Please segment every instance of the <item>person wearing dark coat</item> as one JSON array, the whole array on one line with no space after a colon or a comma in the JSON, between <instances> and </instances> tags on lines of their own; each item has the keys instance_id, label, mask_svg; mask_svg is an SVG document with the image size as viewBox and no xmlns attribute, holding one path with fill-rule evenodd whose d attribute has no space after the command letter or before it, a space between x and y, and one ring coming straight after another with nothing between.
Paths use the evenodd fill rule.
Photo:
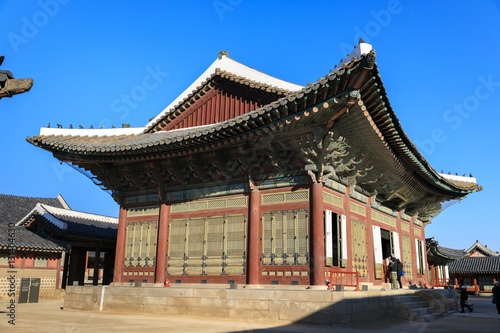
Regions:
<instances>
[{"instance_id":1,"label":"person wearing dark coat","mask_svg":"<svg viewBox=\"0 0 500 333\"><path fill-rule=\"evenodd\" d=\"M391 261L391 275L392 289L398 289L398 287L402 288L400 277L401 272L400 271L400 263L399 259L395 258L394 254L391 254L390 263ZM399 286L398 286L398 282L399 282Z\"/></svg>"},{"instance_id":2,"label":"person wearing dark coat","mask_svg":"<svg viewBox=\"0 0 500 333\"><path fill-rule=\"evenodd\" d=\"M403 289L401 279L403 270L403 266L402 262L398 259L396 259L397 261L398 266L397 269L397 280L399 284L399 288L402 289Z\"/></svg>"},{"instance_id":3,"label":"person wearing dark coat","mask_svg":"<svg viewBox=\"0 0 500 333\"><path fill-rule=\"evenodd\" d=\"M496 298L496 306L498 314L500 314L500 281L496 280L498 281L495 281L495 284L492 290L493 296L494 297Z\"/></svg>"},{"instance_id":4,"label":"person wearing dark coat","mask_svg":"<svg viewBox=\"0 0 500 333\"><path fill-rule=\"evenodd\" d=\"M468 298L467 290L467 286L465 284L463 279L461 279L459 283L460 297L460 305L462 310L461 313L464 313L464 307L466 307L470 310L468 311L471 312L473 311L471 307L465 303Z\"/></svg>"}]
</instances>

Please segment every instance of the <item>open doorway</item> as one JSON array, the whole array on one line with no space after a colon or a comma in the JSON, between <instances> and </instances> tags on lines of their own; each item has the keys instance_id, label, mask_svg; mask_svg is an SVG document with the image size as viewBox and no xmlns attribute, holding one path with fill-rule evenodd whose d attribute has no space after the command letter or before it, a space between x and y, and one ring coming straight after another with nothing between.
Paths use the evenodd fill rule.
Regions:
<instances>
[{"instance_id":1,"label":"open doorway","mask_svg":"<svg viewBox=\"0 0 500 333\"><path fill-rule=\"evenodd\" d=\"M387 257L388 259L394 252L394 248L393 233L387 230L382 229L380 230L381 236L382 256L384 260L383 271L384 269L384 276L386 279L385 283L386 281L387 283L388 271L387 273L388 265L387 267L388 263Z\"/></svg>"},{"instance_id":2,"label":"open doorway","mask_svg":"<svg viewBox=\"0 0 500 333\"><path fill-rule=\"evenodd\" d=\"M382 251L383 259L385 259L391 256L394 252L394 245L393 236L392 232L391 232L387 230L381 229L381 239Z\"/></svg>"}]
</instances>

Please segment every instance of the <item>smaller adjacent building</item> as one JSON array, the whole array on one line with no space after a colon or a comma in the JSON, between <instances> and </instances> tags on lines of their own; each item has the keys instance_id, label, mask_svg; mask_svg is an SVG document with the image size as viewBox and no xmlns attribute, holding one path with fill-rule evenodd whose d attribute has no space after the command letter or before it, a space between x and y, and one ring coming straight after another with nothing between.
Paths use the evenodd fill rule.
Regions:
<instances>
[{"instance_id":1,"label":"smaller adjacent building","mask_svg":"<svg viewBox=\"0 0 500 333\"><path fill-rule=\"evenodd\" d=\"M463 279L469 290L476 293L483 292L491 292L495 281L500 280L500 254L491 250L477 241L467 250L460 250L442 247L432 238L426 239L427 251L427 258L429 266L429 276L432 287L440 287L451 286L458 287L460 279Z\"/></svg>"},{"instance_id":2,"label":"smaller adjacent building","mask_svg":"<svg viewBox=\"0 0 500 333\"><path fill-rule=\"evenodd\" d=\"M7 298L12 279L15 280L16 290L19 290L21 278L40 278L40 298L46 298L57 297L59 289L63 289L68 285L78 284L79 285L90 284L94 285L111 283L113 278L114 257L118 222L116 218L76 211L72 210L60 195L56 198L42 198L18 196L0 194L0 300Z\"/></svg>"},{"instance_id":3,"label":"smaller adjacent building","mask_svg":"<svg viewBox=\"0 0 500 333\"><path fill-rule=\"evenodd\" d=\"M494 282L500 280L500 253L490 250L487 246L483 246L478 240L466 251L468 256L449 264L449 272L455 286L460 280L463 279L469 290L475 293L486 292L490 292L494 285Z\"/></svg>"},{"instance_id":4,"label":"smaller adjacent building","mask_svg":"<svg viewBox=\"0 0 500 333\"><path fill-rule=\"evenodd\" d=\"M7 225L0 225L0 301L8 299L8 295L11 291L11 284L14 279L18 291L21 279L24 278L40 278L40 285L39 296L43 298L57 296L57 291L60 281L60 274L62 267L61 263L64 257L64 253L70 250L69 244L56 240L44 238L24 227L10 227Z\"/></svg>"}]
</instances>

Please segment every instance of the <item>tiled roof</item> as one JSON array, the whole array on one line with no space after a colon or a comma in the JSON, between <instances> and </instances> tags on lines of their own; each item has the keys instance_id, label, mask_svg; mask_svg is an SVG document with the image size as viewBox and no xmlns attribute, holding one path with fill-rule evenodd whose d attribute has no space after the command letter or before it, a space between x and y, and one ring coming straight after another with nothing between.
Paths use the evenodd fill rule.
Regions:
<instances>
[{"instance_id":1,"label":"tiled roof","mask_svg":"<svg viewBox=\"0 0 500 333\"><path fill-rule=\"evenodd\" d=\"M75 235L111 239L115 239L117 235L118 223L118 219L116 218L93 214L64 209L38 204L35 208L20 221L18 225L26 225L33 216L38 217L47 222L60 229L63 234L68 235Z\"/></svg>"},{"instance_id":2,"label":"tiled roof","mask_svg":"<svg viewBox=\"0 0 500 333\"><path fill-rule=\"evenodd\" d=\"M363 90L371 105L371 117L380 131L381 137L402 160L423 179L441 190L446 191L453 197L457 191L462 195L483 189L478 184L450 180L441 176L432 168L405 134L399 121L390 104L375 62L375 52L373 50L359 58L355 57L316 82L298 91L293 92L259 109L217 124L187 128L180 130L133 135L91 137L93 136L49 136L39 135L27 138L28 142L53 152L61 154L75 154L86 160L112 158L123 158L132 157L138 154L156 154L197 147L229 137L236 137L267 126L284 128L288 126L284 119L293 126L295 121L308 121L315 116L290 118L293 114L291 110L296 110L298 105L303 105L297 112L314 105L316 100L320 102L325 99L318 96L331 96L342 89L367 66L371 66L369 78L363 86Z\"/></svg>"},{"instance_id":3,"label":"tiled roof","mask_svg":"<svg viewBox=\"0 0 500 333\"><path fill-rule=\"evenodd\" d=\"M47 198L29 197L1 194L0 195L0 225L7 225L10 223L16 223L24 217L39 203L45 204L60 208L69 208L60 195L58 198Z\"/></svg>"},{"instance_id":4,"label":"tiled roof","mask_svg":"<svg viewBox=\"0 0 500 333\"><path fill-rule=\"evenodd\" d=\"M16 227L10 228L4 225L0 225L0 249L10 249L12 245L11 240L11 235L12 237L14 246L16 250L27 250L47 252L61 252L69 249L69 245L61 241L48 239L38 235L25 227Z\"/></svg>"},{"instance_id":5,"label":"tiled roof","mask_svg":"<svg viewBox=\"0 0 500 333\"><path fill-rule=\"evenodd\" d=\"M453 249L440 246L437 247L437 252L442 255L448 258L455 259L464 258L466 255L467 257L467 252L464 250Z\"/></svg>"},{"instance_id":6,"label":"tiled roof","mask_svg":"<svg viewBox=\"0 0 500 333\"><path fill-rule=\"evenodd\" d=\"M101 136L37 135L32 138L28 136L27 141L35 145L51 151L59 151L65 153L72 153L89 157L105 156L120 156L151 152L159 153L182 148L196 147L201 143L218 141L229 133L233 136L246 133L261 127L271 124L282 117L281 113L296 109L298 105L305 104L317 99L317 96L329 95L330 96L355 75L354 73L362 62L363 59L356 58L331 72L313 84L310 84L299 91L292 92L285 96L269 104L248 113L220 123L176 130L134 135L110 136ZM254 120L260 117L259 121L265 123L261 125Z\"/></svg>"},{"instance_id":7,"label":"tiled roof","mask_svg":"<svg viewBox=\"0 0 500 333\"><path fill-rule=\"evenodd\" d=\"M477 239L476 242L467 250L466 250L469 254L475 250L478 250L482 252L486 255L493 256L499 256L500 254L491 250L487 247L482 245Z\"/></svg>"},{"instance_id":8,"label":"tiled roof","mask_svg":"<svg viewBox=\"0 0 500 333\"><path fill-rule=\"evenodd\" d=\"M427 255L427 259L430 265L444 265L452 261L460 259L465 257L469 254L464 250L460 250L443 247L439 246L438 242L433 239L435 238L426 238Z\"/></svg>"},{"instance_id":9,"label":"tiled roof","mask_svg":"<svg viewBox=\"0 0 500 333\"><path fill-rule=\"evenodd\" d=\"M490 257L466 257L452 262L448 264L450 274L471 273L489 274L496 273L500 273L500 257L496 256Z\"/></svg>"}]
</instances>

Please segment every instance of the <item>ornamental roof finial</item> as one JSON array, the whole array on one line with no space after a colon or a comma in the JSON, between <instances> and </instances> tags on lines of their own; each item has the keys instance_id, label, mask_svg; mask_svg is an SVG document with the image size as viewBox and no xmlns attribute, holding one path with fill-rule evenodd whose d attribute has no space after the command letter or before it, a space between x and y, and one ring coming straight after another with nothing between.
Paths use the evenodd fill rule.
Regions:
<instances>
[{"instance_id":1,"label":"ornamental roof finial","mask_svg":"<svg viewBox=\"0 0 500 333\"><path fill-rule=\"evenodd\" d=\"M223 58L221 57L224 56L225 56L229 58L229 56L228 51L221 51L223 50L219 51L218 58L219 59Z\"/></svg>"}]
</instances>

